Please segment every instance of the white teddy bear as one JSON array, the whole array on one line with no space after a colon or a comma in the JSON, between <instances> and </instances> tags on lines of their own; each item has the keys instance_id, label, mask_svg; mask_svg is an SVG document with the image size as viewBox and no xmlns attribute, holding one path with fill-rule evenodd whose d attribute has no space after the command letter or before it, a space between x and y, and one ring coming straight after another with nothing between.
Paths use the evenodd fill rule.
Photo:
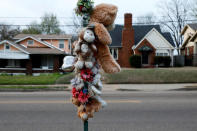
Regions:
<instances>
[{"instance_id":1,"label":"white teddy bear","mask_svg":"<svg viewBox=\"0 0 197 131\"><path fill-rule=\"evenodd\" d=\"M81 39L77 42L75 46L74 51L77 55L78 56L78 60L75 65L75 68L80 69L84 68L84 66L89 69L91 69L93 67L95 59L94 61L93 58L93 54L94 56L93 52L97 51L97 49L95 45L93 43L95 39L95 36L93 31L89 29L86 29L84 32L83 36L83 40Z\"/></svg>"}]
</instances>

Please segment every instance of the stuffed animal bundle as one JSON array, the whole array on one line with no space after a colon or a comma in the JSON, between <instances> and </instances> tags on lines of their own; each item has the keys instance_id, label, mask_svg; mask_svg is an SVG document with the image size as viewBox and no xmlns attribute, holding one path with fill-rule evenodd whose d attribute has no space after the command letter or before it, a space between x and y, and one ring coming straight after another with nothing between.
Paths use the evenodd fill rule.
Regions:
<instances>
[{"instance_id":1,"label":"stuffed animal bundle","mask_svg":"<svg viewBox=\"0 0 197 131\"><path fill-rule=\"evenodd\" d=\"M78 41L74 42L74 52L76 56L74 65L76 76L71 82L72 88L72 103L77 106L78 111L78 115L81 119L85 121L89 119L89 118L93 118L95 112L98 112L100 108L105 107L107 104L100 96L102 93L103 86L101 80L100 66L106 73L115 73L120 71L120 67L111 55L109 49L108 45L111 44L112 40L108 30L113 28L114 22L117 12L117 7L113 5L107 4L101 4L91 9L93 9L89 15L89 25L81 30ZM81 8L81 6L87 4L79 3L80 7L78 10L82 9L86 7ZM79 0L82 1L84 0Z\"/></svg>"},{"instance_id":2,"label":"stuffed animal bundle","mask_svg":"<svg viewBox=\"0 0 197 131\"><path fill-rule=\"evenodd\" d=\"M99 70L99 65L95 57L95 54L97 54L97 47L95 46L95 42L96 38L94 32L94 26L89 26L85 28L80 32L78 43L77 41L75 45L74 51L78 59L76 63L74 64L76 75L76 76L71 82L72 88L73 86L72 92L73 94L72 101L78 108L78 115L81 119L85 121L89 119L87 118L92 118L95 112L99 111L100 108L106 106L106 102L100 97L103 86L101 80L101 76Z\"/></svg>"}]
</instances>

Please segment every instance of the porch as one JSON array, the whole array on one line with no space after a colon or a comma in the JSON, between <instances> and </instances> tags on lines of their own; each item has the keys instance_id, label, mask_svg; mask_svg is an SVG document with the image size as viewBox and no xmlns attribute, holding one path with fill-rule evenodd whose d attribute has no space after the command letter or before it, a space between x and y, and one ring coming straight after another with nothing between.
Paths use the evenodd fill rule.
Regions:
<instances>
[{"instance_id":1,"label":"porch","mask_svg":"<svg viewBox=\"0 0 197 131\"><path fill-rule=\"evenodd\" d=\"M14 58L14 57L9 59L3 58L1 56L0 61L0 73L17 74L25 74L30 75L38 73L49 73L60 72L60 67L62 63L64 55L31 55L30 54L29 59L18 59Z\"/></svg>"}]
</instances>

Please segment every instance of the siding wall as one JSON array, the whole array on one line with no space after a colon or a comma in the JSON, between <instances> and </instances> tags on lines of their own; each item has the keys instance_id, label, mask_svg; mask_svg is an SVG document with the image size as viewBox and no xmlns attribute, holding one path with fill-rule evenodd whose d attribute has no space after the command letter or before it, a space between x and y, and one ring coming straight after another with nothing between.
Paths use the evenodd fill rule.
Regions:
<instances>
[{"instance_id":1,"label":"siding wall","mask_svg":"<svg viewBox=\"0 0 197 131\"><path fill-rule=\"evenodd\" d=\"M26 39L20 42L20 44L26 46L27 47L31 47L35 48L35 47L48 48L46 47L50 48L49 47L41 43L30 38L29 38L27 39ZM34 42L34 44L32 45L28 45L27 42L29 40L33 40Z\"/></svg>"},{"instance_id":2,"label":"siding wall","mask_svg":"<svg viewBox=\"0 0 197 131\"><path fill-rule=\"evenodd\" d=\"M47 40L43 40L45 41L52 44L54 46L58 48L59 48L59 40L45 39ZM69 46L69 40L64 40L64 49L63 50L68 53L70 53Z\"/></svg>"}]
</instances>

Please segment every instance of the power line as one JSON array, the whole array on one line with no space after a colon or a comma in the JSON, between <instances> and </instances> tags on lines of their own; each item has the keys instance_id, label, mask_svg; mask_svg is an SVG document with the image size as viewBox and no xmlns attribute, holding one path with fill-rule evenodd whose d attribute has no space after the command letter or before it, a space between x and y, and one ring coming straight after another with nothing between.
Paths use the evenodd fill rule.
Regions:
<instances>
[{"instance_id":1,"label":"power line","mask_svg":"<svg viewBox=\"0 0 197 131\"><path fill-rule=\"evenodd\" d=\"M140 23L136 22L131 23L135 25L139 25L142 24L140 25L149 24L156 24L171 23L177 23L180 21L167 21L157 22L159 21L155 22L154 21L152 22L138 22ZM12 24L14 25L10 24L0 24L0 26L10 26L25 27L32 26L37 27L35 26L39 27L42 25L35 25L21 24ZM63 25L56 25L59 27L73 27L80 26L78 27L82 26L80 25L66 24L61 24ZM194 20L183 20L183 22L197 22L197 19L192 19Z\"/></svg>"}]
</instances>

